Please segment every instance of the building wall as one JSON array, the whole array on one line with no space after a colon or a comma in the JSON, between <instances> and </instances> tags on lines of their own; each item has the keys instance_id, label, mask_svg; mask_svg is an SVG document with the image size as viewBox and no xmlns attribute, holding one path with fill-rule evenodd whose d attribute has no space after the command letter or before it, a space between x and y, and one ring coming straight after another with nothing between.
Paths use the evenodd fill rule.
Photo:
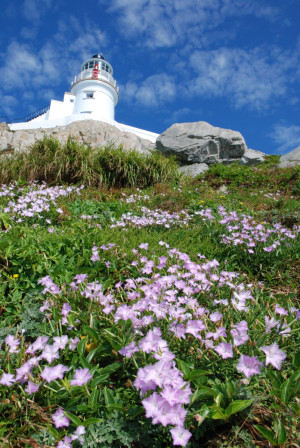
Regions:
<instances>
[{"instance_id":1,"label":"building wall","mask_svg":"<svg viewBox=\"0 0 300 448\"><path fill-rule=\"evenodd\" d=\"M70 102L72 98L68 98L68 97L63 101L51 100L49 113L46 119L50 120L54 120L59 119L65 117L69 115L72 115L74 107L74 102Z\"/></svg>"},{"instance_id":2,"label":"building wall","mask_svg":"<svg viewBox=\"0 0 300 448\"><path fill-rule=\"evenodd\" d=\"M92 80L86 80L79 82L72 86L71 93L75 95L75 100L73 112L75 114L91 114L91 119L97 119L97 117L104 117L111 120L114 120L114 116L115 106L118 101L118 95L115 89L110 84L90 79Z\"/></svg>"}]
</instances>

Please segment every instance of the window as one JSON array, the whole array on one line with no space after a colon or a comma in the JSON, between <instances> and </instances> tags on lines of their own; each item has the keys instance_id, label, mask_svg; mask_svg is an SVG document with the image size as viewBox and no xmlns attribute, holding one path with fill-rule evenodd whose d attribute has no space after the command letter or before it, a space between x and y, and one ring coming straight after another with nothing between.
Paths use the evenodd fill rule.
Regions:
<instances>
[{"instance_id":1,"label":"window","mask_svg":"<svg viewBox=\"0 0 300 448\"><path fill-rule=\"evenodd\" d=\"M94 98L94 92L86 92L86 98Z\"/></svg>"},{"instance_id":2,"label":"window","mask_svg":"<svg viewBox=\"0 0 300 448\"><path fill-rule=\"evenodd\" d=\"M73 103L74 103L74 99L70 99L70 102Z\"/></svg>"},{"instance_id":3,"label":"window","mask_svg":"<svg viewBox=\"0 0 300 448\"><path fill-rule=\"evenodd\" d=\"M93 68L94 66L94 61L90 61L92 62L89 62L89 68Z\"/></svg>"}]
</instances>

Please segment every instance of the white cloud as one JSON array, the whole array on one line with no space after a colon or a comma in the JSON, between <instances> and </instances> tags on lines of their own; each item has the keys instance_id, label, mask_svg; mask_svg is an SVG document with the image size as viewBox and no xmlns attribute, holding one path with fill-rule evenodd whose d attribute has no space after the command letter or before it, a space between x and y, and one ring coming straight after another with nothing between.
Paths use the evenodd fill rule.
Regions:
<instances>
[{"instance_id":1,"label":"white cloud","mask_svg":"<svg viewBox=\"0 0 300 448\"><path fill-rule=\"evenodd\" d=\"M269 4L264 4L256 0L221 0L220 5L221 15L225 17L232 16L254 15L254 16L272 21L278 19L280 14L279 10L276 6Z\"/></svg>"},{"instance_id":2,"label":"white cloud","mask_svg":"<svg viewBox=\"0 0 300 448\"><path fill-rule=\"evenodd\" d=\"M237 108L245 106L255 109L262 109L267 108L285 95L289 86L295 79L289 73L292 68L297 66L299 62L299 54L279 51L278 49L274 49L267 51L261 48L258 48L247 51L236 48L223 48L213 51L197 51L191 54L189 62L195 76L190 81L188 89L190 94L211 97L219 97L224 96L228 97L233 105Z\"/></svg>"},{"instance_id":3,"label":"white cloud","mask_svg":"<svg viewBox=\"0 0 300 448\"><path fill-rule=\"evenodd\" d=\"M83 59L90 57L92 49L106 48L107 42L105 33L97 30L93 23L82 20L81 21L71 16L67 22L62 20L58 22L58 31L47 39L38 49L36 42L30 41L26 43L15 40L9 43L6 49L0 55L0 70L1 88L5 91L8 96L13 96L19 100L24 107L33 107L34 98L39 97L44 97L47 102L51 99L50 95L47 99L47 92L50 94L56 86L60 85L62 82L67 83L64 88L67 90L75 74L80 71L80 67Z\"/></svg>"},{"instance_id":4,"label":"white cloud","mask_svg":"<svg viewBox=\"0 0 300 448\"><path fill-rule=\"evenodd\" d=\"M108 5L108 11L116 15L120 25L120 31L125 38L141 37L137 44L141 46L146 46L152 49L182 45L187 42L199 48L203 43L204 32L214 30L229 17L237 17L251 15L274 21L278 16L278 8L268 5L261 6L261 2L257 0L166 0L162 1L158 0L99 0L100 5Z\"/></svg>"},{"instance_id":5,"label":"white cloud","mask_svg":"<svg viewBox=\"0 0 300 448\"><path fill-rule=\"evenodd\" d=\"M36 24L52 5L52 0L25 0L22 7L24 16L27 20Z\"/></svg>"},{"instance_id":6,"label":"white cloud","mask_svg":"<svg viewBox=\"0 0 300 448\"><path fill-rule=\"evenodd\" d=\"M184 108L180 108L172 112L168 118L168 122L175 123L182 122L185 120L184 117L189 116L199 116L197 117L201 116L202 112L199 108L197 111L188 107L182 107Z\"/></svg>"},{"instance_id":7,"label":"white cloud","mask_svg":"<svg viewBox=\"0 0 300 448\"><path fill-rule=\"evenodd\" d=\"M16 42L12 42L7 48L5 56L5 65L0 70L0 76L2 80L2 87L8 91L14 89L23 88L29 83L31 79L35 77L35 74L40 72L41 68L39 61L35 53L31 50L29 46L25 44L20 44Z\"/></svg>"},{"instance_id":8,"label":"white cloud","mask_svg":"<svg viewBox=\"0 0 300 448\"><path fill-rule=\"evenodd\" d=\"M22 38L30 40L36 37L38 29L36 28L38 27L23 27L20 32L20 34Z\"/></svg>"},{"instance_id":9,"label":"white cloud","mask_svg":"<svg viewBox=\"0 0 300 448\"><path fill-rule=\"evenodd\" d=\"M148 107L157 107L168 102L174 98L177 90L176 83L173 76L171 76L165 73L160 73L149 77L139 84L129 80L124 86L120 86L120 90L122 93L122 99L137 104Z\"/></svg>"},{"instance_id":10,"label":"white cloud","mask_svg":"<svg viewBox=\"0 0 300 448\"><path fill-rule=\"evenodd\" d=\"M0 98L1 108L5 115L6 113L7 115L8 116L4 116L4 115L0 117L0 122L7 120L7 119L13 112L17 106L18 104L18 100L12 95L5 95L0 92Z\"/></svg>"},{"instance_id":11,"label":"white cloud","mask_svg":"<svg viewBox=\"0 0 300 448\"><path fill-rule=\"evenodd\" d=\"M294 125L290 125L278 124L274 126L274 132L270 136L277 145L279 145L275 151L280 154L284 154L293 150L300 146L300 126Z\"/></svg>"},{"instance_id":12,"label":"white cloud","mask_svg":"<svg viewBox=\"0 0 300 448\"><path fill-rule=\"evenodd\" d=\"M59 84L62 80L71 75L75 74L76 70L80 71L80 67L83 58L90 56L91 48L97 48L106 44L105 34L98 31L94 32L89 29L91 27L82 25L79 33L74 34L74 28L70 25L61 27L59 31L56 35L52 36L38 49L31 43L21 43L17 41L10 42L4 54L2 52L3 65L0 69L0 73L3 87L8 90L19 88L25 89Z\"/></svg>"}]
</instances>

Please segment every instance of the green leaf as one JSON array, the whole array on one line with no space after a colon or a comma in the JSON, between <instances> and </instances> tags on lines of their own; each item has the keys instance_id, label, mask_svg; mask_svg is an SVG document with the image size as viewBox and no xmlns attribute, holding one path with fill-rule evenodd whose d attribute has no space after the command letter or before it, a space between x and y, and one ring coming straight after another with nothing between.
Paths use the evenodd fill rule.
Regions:
<instances>
[{"instance_id":1,"label":"green leaf","mask_svg":"<svg viewBox=\"0 0 300 448\"><path fill-rule=\"evenodd\" d=\"M277 443L280 445L284 444L287 439L286 431L284 426L282 422L280 420L278 425L277 432L278 432L277 439Z\"/></svg>"},{"instance_id":2,"label":"green leaf","mask_svg":"<svg viewBox=\"0 0 300 448\"><path fill-rule=\"evenodd\" d=\"M294 355L293 362L293 366L298 369L299 367L300 369L300 351L299 351Z\"/></svg>"},{"instance_id":3,"label":"green leaf","mask_svg":"<svg viewBox=\"0 0 300 448\"><path fill-rule=\"evenodd\" d=\"M93 380L90 384L90 386L92 389L109 378L109 373L105 373L105 374L100 373L99 375L95 376Z\"/></svg>"},{"instance_id":4,"label":"green leaf","mask_svg":"<svg viewBox=\"0 0 300 448\"><path fill-rule=\"evenodd\" d=\"M47 429L50 434L58 440L59 440L60 436L59 432L54 428L50 426L47 426Z\"/></svg>"},{"instance_id":5,"label":"green leaf","mask_svg":"<svg viewBox=\"0 0 300 448\"><path fill-rule=\"evenodd\" d=\"M135 406L130 408L128 414L130 417L135 418L143 414L144 414L145 410L143 406Z\"/></svg>"},{"instance_id":6,"label":"green leaf","mask_svg":"<svg viewBox=\"0 0 300 448\"><path fill-rule=\"evenodd\" d=\"M10 241L6 239L1 239L0 244L0 249L4 250L11 245Z\"/></svg>"},{"instance_id":7,"label":"green leaf","mask_svg":"<svg viewBox=\"0 0 300 448\"><path fill-rule=\"evenodd\" d=\"M96 388L92 388L93 390L88 400L89 407L90 406L94 408L98 403L101 396L101 390L100 390Z\"/></svg>"},{"instance_id":8,"label":"green leaf","mask_svg":"<svg viewBox=\"0 0 300 448\"><path fill-rule=\"evenodd\" d=\"M236 401L232 401L228 406L225 411L225 414L229 417L232 415L237 413L240 412L248 407L252 404L252 400L234 400Z\"/></svg>"},{"instance_id":9,"label":"green leaf","mask_svg":"<svg viewBox=\"0 0 300 448\"><path fill-rule=\"evenodd\" d=\"M214 410L216 411L212 411L212 419L219 420L227 420L227 416L219 410Z\"/></svg>"},{"instance_id":10,"label":"green leaf","mask_svg":"<svg viewBox=\"0 0 300 448\"><path fill-rule=\"evenodd\" d=\"M208 377L206 376L200 376L196 378L191 381L195 387L196 388L200 388L206 385L208 381Z\"/></svg>"},{"instance_id":11,"label":"green leaf","mask_svg":"<svg viewBox=\"0 0 300 448\"><path fill-rule=\"evenodd\" d=\"M236 391L237 389L237 383L233 381L229 381L225 383L226 395L227 393L228 397L232 397Z\"/></svg>"},{"instance_id":12,"label":"green leaf","mask_svg":"<svg viewBox=\"0 0 300 448\"><path fill-rule=\"evenodd\" d=\"M75 415L64 411L65 415L77 426L78 426L82 425L82 421L76 416Z\"/></svg>"},{"instance_id":13,"label":"green leaf","mask_svg":"<svg viewBox=\"0 0 300 448\"><path fill-rule=\"evenodd\" d=\"M93 417L91 417L87 419L82 423L83 425L83 426L87 427L92 424L99 423L105 422L104 421L104 420L99 418Z\"/></svg>"},{"instance_id":14,"label":"green leaf","mask_svg":"<svg viewBox=\"0 0 300 448\"><path fill-rule=\"evenodd\" d=\"M116 404L112 404L106 407L110 410L116 410L121 412L125 412L124 406L118 403L114 403Z\"/></svg>"},{"instance_id":15,"label":"green leaf","mask_svg":"<svg viewBox=\"0 0 300 448\"><path fill-rule=\"evenodd\" d=\"M218 392L208 387L202 387L194 392L191 396L190 400L192 404L196 401L199 400L205 400L209 398L213 398L217 396L218 394Z\"/></svg>"},{"instance_id":16,"label":"green leaf","mask_svg":"<svg viewBox=\"0 0 300 448\"><path fill-rule=\"evenodd\" d=\"M193 367L191 364L189 365L185 362L177 358L176 357L176 362L180 371L183 373L185 378L188 379L189 374L190 374Z\"/></svg>"},{"instance_id":17,"label":"green leaf","mask_svg":"<svg viewBox=\"0 0 300 448\"><path fill-rule=\"evenodd\" d=\"M104 387L103 391L106 407L108 407L116 404L114 397L111 391L111 390L106 387Z\"/></svg>"},{"instance_id":18,"label":"green leaf","mask_svg":"<svg viewBox=\"0 0 300 448\"><path fill-rule=\"evenodd\" d=\"M78 405L74 407L74 410L81 412L92 412L92 408L90 406L86 405Z\"/></svg>"},{"instance_id":19,"label":"green leaf","mask_svg":"<svg viewBox=\"0 0 300 448\"><path fill-rule=\"evenodd\" d=\"M275 446L276 444L276 440L274 439L274 435L275 435L272 431L260 425L254 425L254 426L258 432L259 431L262 434L265 439L273 445Z\"/></svg>"},{"instance_id":20,"label":"green leaf","mask_svg":"<svg viewBox=\"0 0 300 448\"><path fill-rule=\"evenodd\" d=\"M267 372L267 374L271 382L273 387L276 389L280 389L281 386L284 380L281 374L277 372L276 373L268 369Z\"/></svg>"},{"instance_id":21,"label":"green leaf","mask_svg":"<svg viewBox=\"0 0 300 448\"><path fill-rule=\"evenodd\" d=\"M80 361L81 365L85 368L91 369L92 367L90 363L89 363L85 357L81 356L80 357Z\"/></svg>"},{"instance_id":22,"label":"green leaf","mask_svg":"<svg viewBox=\"0 0 300 448\"><path fill-rule=\"evenodd\" d=\"M296 381L294 382L298 382L300 378L300 369L298 369L290 378L293 382Z\"/></svg>"},{"instance_id":23,"label":"green leaf","mask_svg":"<svg viewBox=\"0 0 300 448\"><path fill-rule=\"evenodd\" d=\"M90 385L92 389L98 385L102 382L109 378L110 375L120 368L122 364L120 363L113 363L101 369L98 369L98 374L95 375L93 380Z\"/></svg>"},{"instance_id":24,"label":"green leaf","mask_svg":"<svg viewBox=\"0 0 300 448\"><path fill-rule=\"evenodd\" d=\"M294 387L293 381L289 378L282 384L281 389L281 399L284 404L287 404L293 391Z\"/></svg>"},{"instance_id":25,"label":"green leaf","mask_svg":"<svg viewBox=\"0 0 300 448\"><path fill-rule=\"evenodd\" d=\"M221 404L222 396L222 395L220 392L214 399L215 402L217 407L219 408Z\"/></svg>"},{"instance_id":26,"label":"green leaf","mask_svg":"<svg viewBox=\"0 0 300 448\"><path fill-rule=\"evenodd\" d=\"M92 338L94 342L98 342L99 338L99 333L98 333L93 329L89 327L84 327L83 332L89 336L90 336L91 340Z\"/></svg>"},{"instance_id":27,"label":"green leaf","mask_svg":"<svg viewBox=\"0 0 300 448\"><path fill-rule=\"evenodd\" d=\"M192 381L197 378L208 375L211 375L211 372L204 370L193 370L187 375L187 379L190 381Z\"/></svg>"},{"instance_id":28,"label":"green leaf","mask_svg":"<svg viewBox=\"0 0 300 448\"><path fill-rule=\"evenodd\" d=\"M123 343L121 344L117 342L109 335L104 333L103 331L103 335L105 338L109 343L111 347L114 351L119 352L120 349L124 347Z\"/></svg>"},{"instance_id":29,"label":"green leaf","mask_svg":"<svg viewBox=\"0 0 300 448\"><path fill-rule=\"evenodd\" d=\"M78 354L83 356L85 351L85 346L87 339L87 337L85 337L78 343L77 348Z\"/></svg>"},{"instance_id":30,"label":"green leaf","mask_svg":"<svg viewBox=\"0 0 300 448\"><path fill-rule=\"evenodd\" d=\"M108 373L110 374L114 372L120 368L122 364L123 363L113 363L101 369L101 373Z\"/></svg>"},{"instance_id":31,"label":"green leaf","mask_svg":"<svg viewBox=\"0 0 300 448\"><path fill-rule=\"evenodd\" d=\"M101 348L97 347L98 348L93 349L88 355L86 358L89 363L91 362L94 357L97 353L98 351L98 353L101 352Z\"/></svg>"}]
</instances>

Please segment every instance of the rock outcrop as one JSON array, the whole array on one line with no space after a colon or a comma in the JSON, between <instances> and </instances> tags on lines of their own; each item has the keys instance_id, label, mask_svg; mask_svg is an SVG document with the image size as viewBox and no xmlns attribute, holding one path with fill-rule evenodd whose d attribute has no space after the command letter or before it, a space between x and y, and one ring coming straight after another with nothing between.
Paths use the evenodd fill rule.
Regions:
<instances>
[{"instance_id":1,"label":"rock outcrop","mask_svg":"<svg viewBox=\"0 0 300 448\"><path fill-rule=\"evenodd\" d=\"M180 167L179 168L179 172L180 172L187 176L196 177L202 174L209 169L209 166L207 164L203 163L193 163L195 164L188 165L184 165Z\"/></svg>"},{"instance_id":2,"label":"rock outcrop","mask_svg":"<svg viewBox=\"0 0 300 448\"><path fill-rule=\"evenodd\" d=\"M289 153L282 156L279 161L279 165L278 166L282 168L291 167L300 165L300 145L299 147L290 152Z\"/></svg>"},{"instance_id":3,"label":"rock outcrop","mask_svg":"<svg viewBox=\"0 0 300 448\"><path fill-rule=\"evenodd\" d=\"M215 127L205 122L196 122L194 123L188 123L174 124L164 132L157 138L156 145L157 150L167 156L174 155L178 157L182 163L205 163L209 165L216 163L230 163L241 158L244 154L247 148L246 144L243 137L239 132Z\"/></svg>"},{"instance_id":4,"label":"rock outcrop","mask_svg":"<svg viewBox=\"0 0 300 448\"><path fill-rule=\"evenodd\" d=\"M82 121L74 122L69 125L46 129L39 129L11 131L9 127L6 123L0 123L0 151L12 149L17 150L23 150L45 136L51 136L59 140L62 144L66 142L69 136L72 136L78 143L95 147L100 147L112 144L118 147L122 145L124 149L128 150L133 148L142 153L147 153L154 149L154 144L147 140L140 138L133 133L120 131L117 127L106 123L92 120L86 120Z\"/></svg>"},{"instance_id":5,"label":"rock outcrop","mask_svg":"<svg viewBox=\"0 0 300 448\"><path fill-rule=\"evenodd\" d=\"M247 149L242 157L239 161L239 165L254 166L259 164L263 162L265 158L266 154L265 154L262 152L255 150L251 149Z\"/></svg>"}]
</instances>

